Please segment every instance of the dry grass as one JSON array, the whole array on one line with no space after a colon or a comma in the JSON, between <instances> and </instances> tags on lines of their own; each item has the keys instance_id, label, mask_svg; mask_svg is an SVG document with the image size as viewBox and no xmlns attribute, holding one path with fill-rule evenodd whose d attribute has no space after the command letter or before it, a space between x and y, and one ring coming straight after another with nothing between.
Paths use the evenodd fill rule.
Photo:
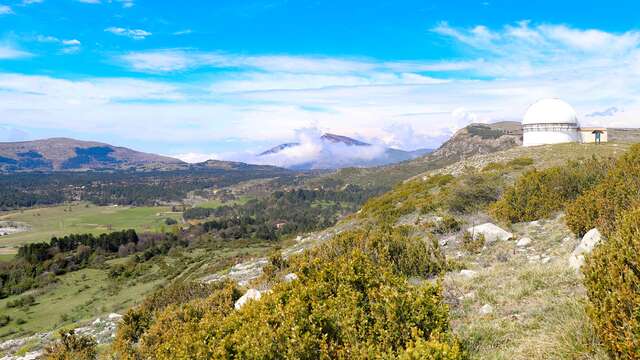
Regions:
<instances>
[{"instance_id":1,"label":"dry grass","mask_svg":"<svg viewBox=\"0 0 640 360\"><path fill-rule=\"evenodd\" d=\"M579 275L568 268L566 259L578 241L569 235L560 215L555 219L532 223L515 225L512 229L518 237L529 236L534 241L525 249L516 248L515 241L500 242L487 246L478 254L463 254L457 258L477 272L476 276L469 278L449 273L444 282L451 308L451 314L454 328L467 346L474 359L608 359L599 345L584 311L585 292ZM487 303L494 308L490 314L480 314L480 308Z\"/></svg>"}]
</instances>

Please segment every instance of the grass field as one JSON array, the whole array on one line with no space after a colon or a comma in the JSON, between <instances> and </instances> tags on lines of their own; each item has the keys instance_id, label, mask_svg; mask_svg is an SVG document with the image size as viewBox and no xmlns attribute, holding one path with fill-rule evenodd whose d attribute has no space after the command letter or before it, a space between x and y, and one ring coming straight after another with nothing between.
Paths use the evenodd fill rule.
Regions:
<instances>
[{"instance_id":1,"label":"grass field","mask_svg":"<svg viewBox=\"0 0 640 360\"><path fill-rule=\"evenodd\" d=\"M233 205L242 205L246 203L254 197L244 195L240 195L237 199L232 201L228 201L224 203L219 200L215 199L199 203L196 204L197 207L206 208L217 208L224 205L232 206Z\"/></svg>"},{"instance_id":2,"label":"grass field","mask_svg":"<svg viewBox=\"0 0 640 360\"><path fill-rule=\"evenodd\" d=\"M15 252L16 248L23 244L32 242L47 241L53 236L60 236L73 233L89 233L98 234L106 232L132 228L140 231L160 229L167 217L179 219L181 214L171 212L169 207L106 207L80 203L78 204L30 209L19 211L0 213L0 221L14 221L26 223L31 227L30 231L0 237L0 254L4 254L1 260L9 254Z\"/></svg>"},{"instance_id":3,"label":"grass field","mask_svg":"<svg viewBox=\"0 0 640 360\"><path fill-rule=\"evenodd\" d=\"M278 244L270 242L237 241L215 245L209 248L201 248L180 251L176 256L160 256L151 260L141 276L130 279L116 280L109 278L107 269L88 268L58 276L59 282L44 288L36 289L0 300L0 314L11 316L11 321L6 327L0 327L0 341L10 338L15 338L65 327L76 327L113 312L123 313L129 308L142 301L147 294L173 280L197 280L204 275L212 274L245 260L266 255ZM28 295L33 295L36 299L36 303L26 308L8 308L7 303ZM108 265L124 264L129 258L116 258L106 261Z\"/></svg>"}]
</instances>

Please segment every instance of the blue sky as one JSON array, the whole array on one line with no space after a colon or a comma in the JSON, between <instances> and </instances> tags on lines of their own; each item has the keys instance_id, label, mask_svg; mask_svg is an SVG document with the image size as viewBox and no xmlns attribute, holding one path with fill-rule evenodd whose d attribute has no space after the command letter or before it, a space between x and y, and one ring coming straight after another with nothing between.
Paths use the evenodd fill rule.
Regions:
<instances>
[{"instance_id":1,"label":"blue sky","mask_svg":"<svg viewBox=\"0 0 640 360\"><path fill-rule=\"evenodd\" d=\"M189 160L211 158L247 160L256 152L310 133L334 132L381 144L406 149L437 146L454 131L471 122L519 120L529 104L542 97L560 97L574 105L583 123L610 126L638 126L640 81L640 25L637 2L585 1L266 1L0 0L0 141L62 136L103 141L146 151L179 156Z\"/></svg>"}]
</instances>

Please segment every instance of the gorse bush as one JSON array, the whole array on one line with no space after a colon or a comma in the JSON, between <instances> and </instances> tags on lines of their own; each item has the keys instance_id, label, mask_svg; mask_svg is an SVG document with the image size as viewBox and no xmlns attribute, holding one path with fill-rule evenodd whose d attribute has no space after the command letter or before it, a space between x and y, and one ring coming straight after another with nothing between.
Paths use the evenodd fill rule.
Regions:
<instances>
[{"instance_id":1,"label":"gorse bush","mask_svg":"<svg viewBox=\"0 0 640 360\"><path fill-rule=\"evenodd\" d=\"M615 358L626 359L640 359L640 206L620 216L618 230L605 241L595 248L591 256L587 258L583 271L585 276L584 281L587 291L590 304L588 311L600 339Z\"/></svg>"},{"instance_id":2,"label":"gorse bush","mask_svg":"<svg viewBox=\"0 0 640 360\"><path fill-rule=\"evenodd\" d=\"M417 287L409 285L406 280L387 267L377 265L359 248L332 260L314 258L304 262L298 270L299 280L277 285L258 301L251 301L237 311L233 310L233 292L219 292L204 300L195 300L184 305L165 309L141 340L140 353L144 359L200 359L217 358L268 359L337 359L406 358L461 359L464 355L457 340L450 334L447 306L443 304L440 286L430 283Z\"/></svg>"},{"instance_id":3,"label":"gorse bush","mask_svg":"<svg viewBox=\"0 0 640 360\"><path fill-rule=\"evenodd\" d=\"M365 203L360 214L361 219L369 217L380 223L393 224L402 216L418 210L424 213L435 210L434 198L433 193L437 188L444 187L455 178L450 175L435 175L423 180L414 180L408 181L397 186L392 190L380 196L371 199Z\"/></svg>"},{"instance_id":4,"label":"gorse bush","mask_svg":"<svg viewBox=\"0 0 640 360\"><path fill-rule=\"evenodd\" d=\"M230 284L225 282L213 284L206 284L198 282L187 282L185 283L177 283L156 291L150 295L138 306L127 311L124 316L118 327L115 340L113 344L113 348L119 355L123 359L141 359L137 346L142 336L148 329L155 320L156 316L166 308L178 304L183 304L195 299L203 299L222 289L236 289ZM235 299L240 297L238 290L233 295Z\"/></svg>"},{"instance_id":5,"label":"gorse bush","mask_svg":"<svg viewBox=\"0 0 640 360\"><path fill-rule=\"evenodd\" d=\"M600 183L568 205L566 211L566 222L570 229L576 234L581 236L589 230L596 227L601 231L603 235L608 236L614 232L618 215L631 207L640 200L640 145L633 145L629 151L616 161L606 177Z\"/></svg>"},{"instance_id":6,"label":"gorse bush","mask_svg":"<svg viewBox=\"0 0 640 360\"><path fill-rule=\"evenodd\" d=\"M409 285L407 276L431 276L442 272L447 264L435 241L426 241L412 234L410 226L383 226L376 228L355 230L341 234L312 250L285 260L277 254L270 258L271 278L278 272L296 272L299 280L278 283L258 301L249 301L238 311L233 307L240 294L233 284L219 285L211 292L196 290L197 296L182 296L179 287L171 291L159 291L137 308L128 312L119 328L114 348L120 359L208 359L212 358L273 359L359 359L382 358L423 359L464 359L465 355L457 339L451 334L447 309L438 283L426 281L420 286Z\"/></svg>"},{"instance_id":7,"label":"gorse bush","mask_svg":"<svg viewBox=\"0 0 640 360\"><path fill-rule=\"evenodd\" d=\"M492 212L498 219L512 223L526 221L531 221L547 217L557 211L562 210L567 202L575 199L580 195L597 185L607 173L610 161L602 161L595 158L586 160L570 161L563 166L549 168L541 171L535 169L527 172L517 179L514 185L506 189L503 195L492 207Z\"/></svg>"},{"instance_id":8,"label":"gorse bush","mask_svg":"<svg viewBox=\"0 0 640 360\"><path fill-rule=\"evenodd\" d=\"M294 269L316 259L327 261L348 255L355 249L359 250L373 262L377 265L388 267L400 275L429 277L440 273L446 269L447 263L446 259L435 239L427 240L412 233L412 226L402 226L394 227L385 225L380 227L373 227L366 229L360 229L342 233L321 246L304 253L292 260Z\"/></svg>"},{"instance_id":9,"label":"gorse bush","mask_svg":"<svg viewBox=\"0 0 640 360\"><path fill-rule=\"evenodd\" d=\"M73 330L60 332L61 339L46 347L44 353L44 360L93 360L97 358L97 342L90 336L84 336L76 335Z\"/></svg>"},{"instance_id":10,"label":"gorse bush","mask_svg":"<svg viewBox=\"0 0 640 360\"><path fill-rule=\"evenodd\" d=\"M465 214L484 209L488 205L496 201L502 192L503 182L500 174L490 173L481 173L471 172L471 173L460 176L442 191L443 203L444 207L450 211L459 214Z\"/></svg>"}]
</instances>

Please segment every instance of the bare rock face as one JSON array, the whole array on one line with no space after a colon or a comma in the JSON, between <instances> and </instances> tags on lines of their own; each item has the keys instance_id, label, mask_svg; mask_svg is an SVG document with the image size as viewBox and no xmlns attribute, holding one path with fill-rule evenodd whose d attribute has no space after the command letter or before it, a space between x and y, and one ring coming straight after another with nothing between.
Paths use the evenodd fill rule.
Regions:
<instances>
[{"instance_id":1,"label":"bare rock face","mask_svg":"<svg viewBox=\"0 0 640 360\"><path fill-rule=\"evenodd\" d=\"M601 235L599 231L595 228L590 230L584 235L582 239L578 245L574 250L570 256L568 260L570 267L577 271L579 270L584 263L585 259L585 255L589 254L601 240Z\"/></svg>"},{"instance_id":2,"label":"bare rock face","mask_svg":"<svg viewBox=\"0 0 640 360\"><path fill-rule=\"evenodd\" d=\"M467 231L474 235L474 237L480 234L484 235L486 243L492 243L496 241L503 241L511 239L513 236L513 234L501 228L494 224L490 223L486 223L484 224L478 225L468 228Z\"/></svg>"}]
</instances>

